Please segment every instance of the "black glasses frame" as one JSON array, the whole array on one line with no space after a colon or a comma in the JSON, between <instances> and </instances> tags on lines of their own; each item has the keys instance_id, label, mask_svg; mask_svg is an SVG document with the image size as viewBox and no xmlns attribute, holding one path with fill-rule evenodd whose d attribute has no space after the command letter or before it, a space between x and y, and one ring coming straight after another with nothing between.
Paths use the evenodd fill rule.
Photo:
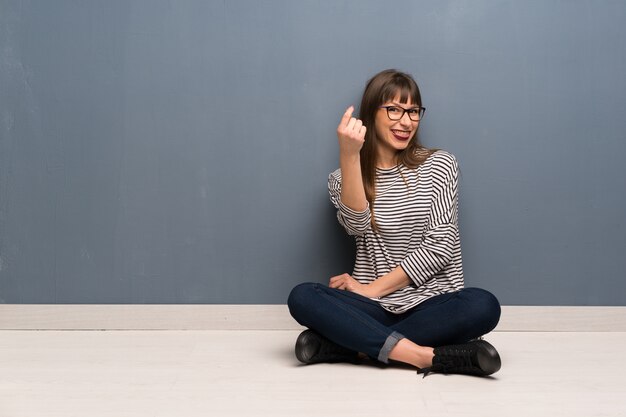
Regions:
<instances>
[{"instance_id":1,"label":"black glasses frame","mask_svg":"<svg viewBox=\"0 0 626 417\"><path fill-rule=\"evenodd\" d=\"M418 122L422 119L425 113L426 108L424 107L418 107L418 118L417 120L412 117L410 113L407 113L411 110L413 110L416 108L406 109L399 106L393 105L391 106L381 106L378 108L382 108L386 109L387 115L390 120L397 121L402 119L406 112L409 116L410 120ZM402 109L402 113L399 118L392 118L390 113L389 110L391 108Z\"/></svg>"}]
</instances>

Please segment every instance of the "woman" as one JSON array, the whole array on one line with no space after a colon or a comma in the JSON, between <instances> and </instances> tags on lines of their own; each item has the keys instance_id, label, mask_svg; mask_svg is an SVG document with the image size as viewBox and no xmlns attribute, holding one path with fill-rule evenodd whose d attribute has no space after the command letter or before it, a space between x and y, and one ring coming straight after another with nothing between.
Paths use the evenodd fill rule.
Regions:
<instances>
[{"instance_id":1,"label":"woman","mask_svg":"<svg viewBox=\"0 0 626 417\"><path fill-rule=\"evenodd\" d=\"M444 151L425 149L418 141L417 130L425 111L417 84L410 75L394 70L385 70L373 77L366 86L360 108L360 120L352 116L353 106L346 110L337 129L341 168L329 175L329 193L340 223L356 240L357 252L353 275L345 273L330 278L329 285L306 283L296 286L289 295L288 305L292 316L301 324L309 328L297 338L295 355L302 363L335 362L356 362L363 354L386 364L391 360L414 365L425 377L429 372L460 373L481 376L489 375L500 369L500 358L495 348L480 337L494 329L500 317L499 301L487 291L476 288L464 288L458 220L458 166L454 156Z\"/></svg>"}]
</instances>

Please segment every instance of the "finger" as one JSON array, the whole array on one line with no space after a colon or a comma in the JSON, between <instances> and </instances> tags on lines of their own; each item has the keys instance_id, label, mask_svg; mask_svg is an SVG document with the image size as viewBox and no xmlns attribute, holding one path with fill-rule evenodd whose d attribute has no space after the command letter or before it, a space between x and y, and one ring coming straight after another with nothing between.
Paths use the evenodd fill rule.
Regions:
<instances>
[{"instance_id":1,"label":"finger","mask_svg":"<svg viewBox=\"0 0 626 417\"><path fill-rule=\"evenodd\" d=\"M346 129L348 133L353 131L354 129L355 124L356 124L358 119L351 117L348 122Z\"/></svg>"},{"instance_id":2,"label":"finger","mask_svg":"<svg viewBox=\"0 0 626 417\"><path fill-rule=\"evenodd\" d=\"M348 273L344 273L336 276L331 277L331 281L333 279L339 278L350 277L350 275Z\"/></svg>"},{"instance_id":3,"label":"finger","mask_svg":"<svg viewBox=\"0 0 626 417\"><path fill-rule=\"evenodd\" d=\"M329 284L329 287L333 288L337 288L344 284L345 280L341 277L337 277L333 279L332 278Z\"/></svg>"},{"instance_id":4,"label":"finger","mask_svg":"<svg viewBox=\"0 0 626 417\"><path fill-rule=\"evenodd\" d=\"M344 276L342 275L337 275L339 276L335 276L330 278L330 282L334 282L338 280Z\"/></svg>"},{"instance_id":5,"label":"finger","mask_svg":"<svg viewBox=\"0 0 626 417\"><path fill-rule=\"evenodd\" d=\"M347 109L343 115L340 124L340 126L346 126L352 115L354 108L352 105L351 106L347 108Z\"/></svg>"},{"instance_id":6,"label":"finger","mask_svg":"<svg viewBox=\"0 0 626 417\"><path fill-rule=\"evenodd\" d=\"M365 126L361 126L361 128L359 130L359 138L364 140L366 133L367 130Z\"/></svg>"}]
</instances>

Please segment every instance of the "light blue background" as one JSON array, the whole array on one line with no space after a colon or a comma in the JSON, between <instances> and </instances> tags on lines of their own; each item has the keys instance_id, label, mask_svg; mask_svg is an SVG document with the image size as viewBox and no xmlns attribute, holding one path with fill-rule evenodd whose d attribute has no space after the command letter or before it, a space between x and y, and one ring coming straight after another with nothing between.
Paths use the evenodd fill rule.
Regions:
<instances>
[{"instance_id":1,"label":"light blue background","mask_svg":"<svg viewBox=\"0 0 626 417\"><path fill-rule=\"evenodd\" d=\"M547 305L626 305L626 143L626 2L620 1L260 1L116 1L0 1L0 303L285 303L290 288L302 281L326 282L329 276L352 270L353 242L338 225L326 189L327 174L338 166L335 128L345 107L358 102L366 80L381 69L396 68L412 73L420 85L427 112L421 130L423 143L455 153L461 165L461 226L466 284L491 289L504 304Z\"/></svg>"}]
</instances>

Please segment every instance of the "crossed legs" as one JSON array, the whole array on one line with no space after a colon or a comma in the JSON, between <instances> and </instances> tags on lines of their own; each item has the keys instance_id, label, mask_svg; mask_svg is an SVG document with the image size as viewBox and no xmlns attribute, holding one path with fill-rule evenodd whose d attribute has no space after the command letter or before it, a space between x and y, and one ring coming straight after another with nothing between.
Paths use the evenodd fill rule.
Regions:
<instances>
[{"instance_id":1,"label":"crossed legs","mask_svg":"<svg viewBox=\"0 0 626 417\"><path fill-rule=\"evenodd\" d=\"M476 288L469 288L454 292L433 297L405 313L398 315L386 311L375 301L347 291L329 288L324 285L316 283L306 283L295 286L289 297L288 304L291 314L300 324L314 330L339 345L354 351L363 353L386 364L389 359L406 363L422 368L430 366L433 358L433 347L462 342L481 336L495 328L500 316L500 307L496 298L487 291Z\"/></svg>"}]
</instances>

